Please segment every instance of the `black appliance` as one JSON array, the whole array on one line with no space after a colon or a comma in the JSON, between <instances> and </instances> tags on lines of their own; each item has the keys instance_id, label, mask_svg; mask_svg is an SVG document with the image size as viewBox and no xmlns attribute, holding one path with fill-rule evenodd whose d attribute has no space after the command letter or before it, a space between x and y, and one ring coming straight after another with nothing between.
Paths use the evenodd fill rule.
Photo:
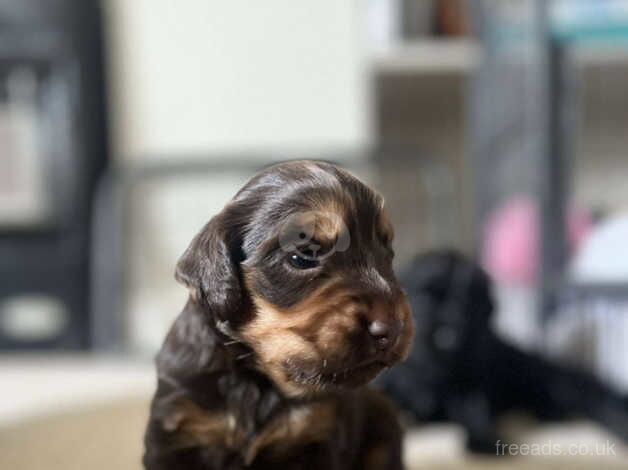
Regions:
<instances>
[{"instance_id":1,"label":"black appliance","mask_svg":"<svg viewBox=\"0 0 628 470\"><path fill-rule=\"evenodd\" d=\"M90 347L90 229L94 194L107 164L107 148L103 45L100 4L90 0L0 0L0 349L84 349Z\"/></svg>"}]
</instances>

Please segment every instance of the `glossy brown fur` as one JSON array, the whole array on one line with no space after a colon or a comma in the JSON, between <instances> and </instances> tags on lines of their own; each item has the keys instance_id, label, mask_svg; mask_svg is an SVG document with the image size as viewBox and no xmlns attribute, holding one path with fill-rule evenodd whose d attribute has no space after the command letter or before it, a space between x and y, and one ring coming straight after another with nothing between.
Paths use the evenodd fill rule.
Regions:
<instances>
[{"instance_id":1,"label":"glossy brown fur","mask_svg":"<svg viewBox=\"0 0 628 470\"><path fill-rule=\"evenodd\" d=\"M189 301L172 327L156 360L159 379L146 435L145 467L149 470L254 469L401 469L401 433L393 410L382 397L363 387L384 368L406 358L413 333L409 308L392 270L392 230L379 196L351 175L333 165L317 162L293 162L270 167L253 178L216 217L211 220L194 239L177 266L176 278L190 289ZM311 228L310 239L321 248L320 263L313 269L297 270L286 259L304 247L286 245L284 235L290 226ZM366 327L376 319L400 325L399 334L384 352L377 349Z\"/></svg>"}]
</instances>

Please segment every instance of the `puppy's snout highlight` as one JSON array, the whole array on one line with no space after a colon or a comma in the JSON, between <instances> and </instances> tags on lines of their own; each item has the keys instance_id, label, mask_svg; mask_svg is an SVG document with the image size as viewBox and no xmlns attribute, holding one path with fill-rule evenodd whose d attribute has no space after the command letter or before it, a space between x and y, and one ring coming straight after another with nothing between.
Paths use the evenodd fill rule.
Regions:
<instances>
[{"instance_id":1,"label":"puppy's snout highlight","mask_svg":"<svg viewBox=\"0 0 628 470\"><path fill-rule=\"evenodd\" d=\"M401 334L403 326L402 322L394 314L394 309L383 306L375 306L366 325L368 334L370 337L377 352L385 352L392 348L397 342Z\"/></svg>"},{"instance_id":2,"label":"puppy's snout highlight","mask_svg":"<svg viewBox=\"0 0 628 470\"><path fill-rule=\"evenodd\" d=\"M401 322L398 320L387 321L379 320L373 320L368 326L368 332L373 340L376 350L382 352L389 350L397 341L399 337L401 329Z\"/></svg>"}]
</instances>

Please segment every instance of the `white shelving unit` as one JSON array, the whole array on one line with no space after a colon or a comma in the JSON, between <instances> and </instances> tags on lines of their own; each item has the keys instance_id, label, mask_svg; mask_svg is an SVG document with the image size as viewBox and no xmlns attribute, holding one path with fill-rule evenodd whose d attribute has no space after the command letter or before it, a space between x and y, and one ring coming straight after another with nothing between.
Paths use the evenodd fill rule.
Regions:
<instances>
[{"instance_id":1,"label":"white shelving unit","mask_svg":"<svg viewBox=\"0 0 628 470\"><path fill-rule=\"evenodd\" d=\"M416 75L449 74L469 74L476 65L480 63L481 55L481 50L476 40L470 38L450 39L427 38L400 42L387 48L374 51L371 56L371 64L374 72L381 74L412 74ZM594 48L582 47L575 51L577 63L584 67L611 67L628 63L628 49L624 47L616 47L608 46L603 48Z\"/></svg>"},{"instance_id":2,"label":"white shelving unit","mask_svg":"<svg viewBox=\"0 0 628 470\"><path fill-rule=\"evenodd\" d=\"M480 50L475 40L464 38L466 39L424 39L402 42L387 49L374 52L372 58L374 68L376 72L389 74L400 73L424 74L445 73L468 73L479 61Z\"/></svg>"}]
</instances>

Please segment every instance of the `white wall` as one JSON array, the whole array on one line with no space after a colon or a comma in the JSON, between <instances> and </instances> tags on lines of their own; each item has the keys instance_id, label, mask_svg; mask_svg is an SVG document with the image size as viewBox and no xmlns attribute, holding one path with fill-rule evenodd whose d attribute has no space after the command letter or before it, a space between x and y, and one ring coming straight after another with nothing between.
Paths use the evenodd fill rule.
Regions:
<instances>
[{"instance_id":1,"label":"white wall","mask_svg":"<svg viewBox=\"0 0 628 470\"><path fill-rule=\"evenodd\" d=\"M177 0L110 0L107 4L113 108L114 147L118 156L133 158L148 155L165 159L170 155L260 152L319 154L357 150L367 145L370 124L365 67L365 40L359 0Z\"/></svg>"},{"instance_id":2,"label":"white wall","mask_svg":"<svg viewBox=\"0 0 628 470\"><path fill-rule=\"evenodd\" d=\"M149 159L161 161L180 158L218 158L241 153L247 161L258 156L262 165L274 159L311 157L334 158L349 152L355 158L364 157L370 131L366 45L359 0L107 0L107 15L114 154L126 163ZM202 225L226 203L253 172L235 170L227 172L157 180L136 185L126 205L132 211L126 248L127 300L125 315L131 347L152 353L161 342L166 331L184 303L187 291L172 279L176 260ZM353 166L363 166L359 159L351 162Z\"/></svg>"}]
</instances>

